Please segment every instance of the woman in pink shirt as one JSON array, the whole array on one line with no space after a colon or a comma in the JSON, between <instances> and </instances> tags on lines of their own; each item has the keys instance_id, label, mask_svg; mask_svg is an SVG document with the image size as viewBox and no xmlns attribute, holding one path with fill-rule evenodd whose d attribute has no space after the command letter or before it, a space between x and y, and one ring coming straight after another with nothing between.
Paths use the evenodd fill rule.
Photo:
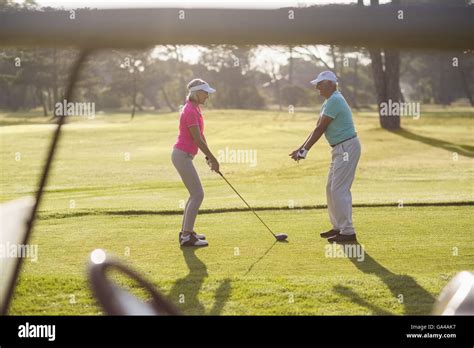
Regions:
<instances>
[{"instance_id":1,"label":"woman in pink shirt","mask_svg":"<svg viewBox=\"0 0 474 348\"><path fill-rule=\"evenodd\" d=\"M181 112L178 137L172 153L172 161L180 176L190 195L184 210L182 228L179 234L179 242L181 246L207 246L208 244L203 234L197 234L194 230L194 225L198 212L200 206L203 200L204 194L200 180L192 161L199 149L207 156L211 170L219 172L219 163L208 147L204 133L204 123L201 111L199 105L204 104L210 93L214 93L215 89L211 88L208 83L200 79L193 79L187 86L189 93L187 97L186 103Z\"/></svg>"}]
</instances>

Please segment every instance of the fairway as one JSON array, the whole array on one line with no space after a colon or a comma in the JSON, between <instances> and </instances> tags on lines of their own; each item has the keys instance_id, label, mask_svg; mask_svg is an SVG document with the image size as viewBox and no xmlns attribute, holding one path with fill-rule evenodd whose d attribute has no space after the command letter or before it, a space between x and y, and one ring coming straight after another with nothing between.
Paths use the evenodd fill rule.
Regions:
<instances>
[{"instance_id":1,"label":"fairway","mask_svg":"<svg viewBox=\"0 0 474 348\"><path fill-rule=\"evenodd\" d=\"M255 160L238 163L221 163L221 171L276 233L289 233L288 243L277 243L220 177L209 170L201 153L194 160L203 183L205 196L195 230L208 236L210 247L197 250L180 250L177 238L187 194L169 158L177 134L178 114L139 114L132 123L127 114L101 113L94 120L75 119L65 127L31 242L38 245L38 262L26 261L11 309L11 314L85 314L101 314L90 293L85 272L88 254L96 248L102 248L127 261L150 279L184 314L265 315L306 315L429 314L440 291L458 271L473 269L474 247L472 240L473 171L474 167L473 111L467 108L426 108L419 119L402 118L404 131L393 133L380 129L376 112L354 112L354 119L362 146L362 155L352 189L354 222L364 253L364 259L328 256L325 242L318 234L330 227L325 206L325 185L331 150L324 139L316 144L305 161L295 164L288 157L288 153L300 145L316 124L315 114L307 112L283 113L273 111L205 110L207 141L216 154L237 151L255 154ZM29 118L30 124L24 124L20 115L0 114L1 158L2 163L1 202L34 194L53 128L42 117Z\"/></svg>"}]
</instances>

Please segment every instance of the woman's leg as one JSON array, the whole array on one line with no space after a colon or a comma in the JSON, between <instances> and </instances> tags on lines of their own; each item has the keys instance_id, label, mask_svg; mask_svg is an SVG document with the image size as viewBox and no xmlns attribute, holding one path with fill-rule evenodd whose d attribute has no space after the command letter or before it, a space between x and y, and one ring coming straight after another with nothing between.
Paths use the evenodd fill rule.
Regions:
<instances>
[{"instance_id":1,"label":"woman's leg","mask_svg":"<svg viewBox=\"0 0 474 348\"><path fill-rule=\"evenodd\" d=\"M172 161L188 191L190 195L185 208L183 216L182 232L186 235L192 233L194 230L194 226L198 211L204 197L204 194L200 180L192 161L192 155L174 148L172 156Z\"/></svg>"}]
</instances>

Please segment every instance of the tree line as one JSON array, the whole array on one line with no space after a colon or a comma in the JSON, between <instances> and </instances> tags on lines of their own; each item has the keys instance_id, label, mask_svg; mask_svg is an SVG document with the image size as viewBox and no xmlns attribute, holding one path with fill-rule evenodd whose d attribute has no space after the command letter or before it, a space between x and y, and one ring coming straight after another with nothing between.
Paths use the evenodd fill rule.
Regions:
<instances>
[{"instance_id":1,"label":"tree line","mask_svg":"<svg viewBox=\"0 0 474 348\"><path fill-rule=\"evenodd\" d=\"M403 51L358 47L325 46L325 54L320 53L322 46L286 46L272 47L273 51L286 57L286 63L280 64L270 57L260 64L254 64L262 53L262 46L213 45L199 48L200 56L196 63L190 63L184 56L183 47L168 45L137 51L104 50L97 52L89 58L78 83L77 99L95 103L96 110L132 108L132 118L136 110L177 111L184 102L187 82L195 77L202 77L219 90L210 100L209 105L216 108L259 109L276 107L280 110L291 108L316 106L320 102L308 82L323 70L333 70L338 76L341 90L353 109L375 104L379 106L388 99L397 102L412 101L448 105L462 98L473 106L474 74L474 56L472 51L452 52ZM45 116L53 116L55 103L62 101L70 67L78 53L73 49L53 47L26 48L18 47L0 49L0 108L13 111L41 108ZM20 5L9 0L0 0L0 10L31 10L54 11L52 8L39 8L35 2L30 0ZM400 117L381 118L381 126L388 129L400 128ZM370 0L370 6L380 6L377 0ZM392 4L399 5L402 1L392 0ZM364 6L363 1L358 1L359 6ZM456 1L462 4L466 1Z\"/></svg>"}]
</instances>

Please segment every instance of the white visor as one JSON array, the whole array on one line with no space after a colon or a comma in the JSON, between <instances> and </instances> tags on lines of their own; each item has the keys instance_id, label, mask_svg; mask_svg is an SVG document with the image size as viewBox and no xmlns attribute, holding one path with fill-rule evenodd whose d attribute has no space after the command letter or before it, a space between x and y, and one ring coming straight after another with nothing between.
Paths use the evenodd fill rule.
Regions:
<instances>
[{"instance_id":1,"label":"white visor","mask_svg":"<svg viewBox=\"0 0 474 348\"><path fill-rule=\"evenodd\" d=\"M210 87L208 83L205 83L203 84L191 87L189 90L190 91L195 91L202 90L211 94L212 93L216 92L216 90Z\"/></svg>"},{"instance_id":2,"label":"white visor","mask_svg":"<svg viewBox=\"0 0 474 348\"><path fill-rule=\"evenodd\" d=\"M337 82L337 78L335 74L331 71L322 71L317 77L317 78L309 82L313 85L317 85L320 82L326 80Z\"/></svg>"}]
</instances>

